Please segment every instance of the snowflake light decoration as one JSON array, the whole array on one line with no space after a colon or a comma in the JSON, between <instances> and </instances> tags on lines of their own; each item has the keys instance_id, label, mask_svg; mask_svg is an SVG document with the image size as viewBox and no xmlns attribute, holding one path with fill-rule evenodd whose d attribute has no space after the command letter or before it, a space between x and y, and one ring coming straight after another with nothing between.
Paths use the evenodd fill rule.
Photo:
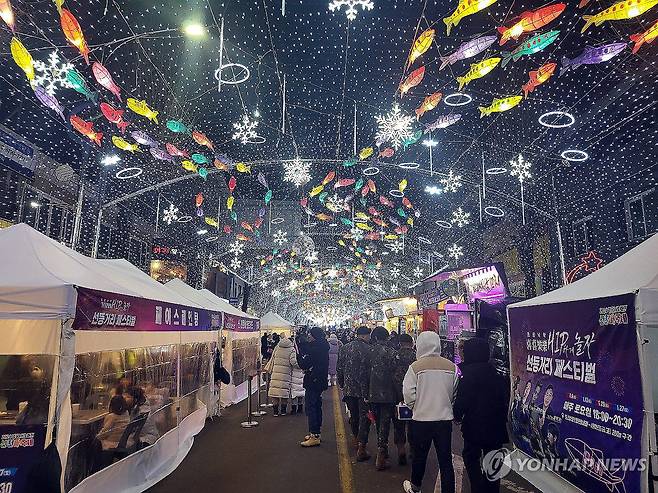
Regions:
<instances>
[{"instance_id":1,"label":"snowflake light decoration","mask_svg":"<svg viewBox=\"0 0 658 493\"><path fill-rule=\"evenodd\" d=\"M235 131L231 137L235 140L239 140L243 144L247 144L251 142L258 137L256 130L258 124L258 120L251 121L248 115L244 114L241 121L233 124Z\"/></svg>"},{"instance_id":2,"label":"snowflake light decoration","mask_svg":"<svg viewBox=\"0 0 658 493\"><path fill-rule=\"evenodd\" d=\"M332 0L328 7L330 11L340 10L343 5L347 7L346 13L347 17L350 21L355 21L358 11L356 7L361 7L363 11L370 10L374 9L374 3L370 0Z\"/></svg>"},{"instance_id":3,"label":"snowflake light decoration","mask_svg":"<svg viewBox=\"0 0 658 493\"><path fill-rule=\"evenodd\" d=\"M339 212L345 209L345 204L346 206L345 200L336 194L334 194L328 198L327 197L326 203L326 207L333 212Z\"/></svg>"},{"instance_id":4,"label":"snowflake light decoration","mask_svg":"<svg viewBox=\"0 0 658 493\"><path fill-rule=\"evenodd\" d=\"M390 288L390 291L394 293L397 293L398 289L398 285L396 284L392 284Z\"/></svg>"},{"instance_id":5,"label":"snowflake light decoration","mask_svg":"<svg viewBox=\"0 0 658 493\"><path fill-rule=\"evenodd\" d=\"M389 272L391 277L394 278L395 278L399 277L401 272L399 268L395 267L392 267Z\"/></svg>"},{"instance_id":6,"label":"snowflake light decoration","mask_svg":"<svg viewBox=\"0 0 658 493\"><path fill-rule=\"evenodd\" d=\"M48 57L48 63L38 60L34 60L33 64L35 72L34 84L43 87L47 94L53 96L57 86L64 88L71 88L74 86L67 80L66 75L68 71L74 68L72 64L68 63L61 63L58 51L54 50Z\"/></svg>"},{"instance_id":7,"label":"snowflake light decoration","mask_svg":"<svg viewBox=\"0 0 658 493\"><path fill-rule=\"evenodd\" d=\"M283 262L278 262L274 265L274 269L281 273L282 273L286 272L287 268L286 264Z\"/></svg>"},{"instance_id":8,"label":"snowflake light decoration","mask_svg":"<svg viewBox=\"0 0 658 493\"><path fill-rule=\"evenodd\" d=\"M265 279L262 279L259 284L261 288L267 288L268 284L269 286L269 281Z\"/></svg>"},{"instance_id":9,"label":"snowflake light decoration","mask_svg":"<svg viewBox=\"0 0 658 493\"><path fill-rule=\"evenodd\" d=\"M280 297L281 293L281 291L277 289L274 289L271 293L273 297L277 298Z\"/></svg>"},{"instance_id":10,"label":"snowflake light decoration","mask_svg":"<svg viewBox=\"0 0 658 493\"><path fill-rule=\"evenodd\" d=\"M299 287L299 283L297 280L293 279L291 281L290 279L288 286L288 290L292 291L298 288Z\"/></svg>"},{"instance_id":11,"label":"snowflake light decoration","mask_svg":"<svg viewBox=\"0 0 658 493\"><path fill-rule=\"evenodd\" d=\"M172 204L170 204L168 208L164 209L162 213L162 220L169 225L173 222L178 220L179 216L179 209Z\"/></svg>"},{"instance_id":12,"label":"snowflake light decoration","mask_svg":"<svg viewBox=\"0 0 658 493\"><path fill-rule=\"evenodd\" d=\"M315 263L318 259L318 255L317 251L311 251L305 256L305 260L310 263Z\"/></svg>"},{"instance_id":13,"label":"snowflake light decoration","mask_svg":"<svg viewBox=\"0 0 658 493\"><path fill-rule=\"evenodd\" d=\"M228 249L230 253L234 254L236 256L242 255L244 252L244 246L241 242L236 240L236 241L230 244Z\"/></svg>"},{"instance_id":14,"label":"snowflake light decoration","mask_svg":"<svg viewBox=\"0 0 658 493\"><path fill-rule=\"evenodd\" d=\"M284 181L292 183L297 187L304 185L309 182L311 178L310 173L310 168L311 164L307 161L303 161L298 158L292 161L283 161L284 173Z\"/></svg>"},{"instance_id":15,"label":"snowflake light decoration","mask_svg":"<svg viewBox=\"0 0 658 493\"><path fill-rule=\"evenodd\" d=\"M236 256L231 260L230 265L231 269L236 270L240 268L242 264L242 261Z\"/></svg>"},{"instance_id":16,"label":"snowflake light decoration","mask_svg":"<svg viewBox=\"0 0 658 493\"><path fill-rule=\"evenodd\" d=\"M384 115L376 116L376 120L378 125L378 130L375 137L377 144L380 145L386 142L389 142L396 151L402 145L405 139L410 139L413 135L412 125L414 121L414 117L403 114L397 102L388 114Z\"/></svg>"},{"instance_id":17,"label":"snowflake light decoration","mask_svg":"<svg viewBox=\"0 0 658 493\"><path fill-rule=\"evenodd\" d=\"M288 233L281 230L278 230L273 236L273 242L280 246L288 242L287 234Z\"/></svg>"},{"instance_id":18,"label":"snowflake light decoration","mask_svg":"<svg viewBox=\"0 0 658 493\"><path fill-rule=\"evenodd\" d=\"M419 278L420 278L424 275L424 271L421 266L418 266L414 269L413 273L414 277Z\"/></svg>"},{"instance_id":19,"label":"snowflake light decoration","mask_svg":"<svg viewBox=\"0 0 658 493\"><path fill-rule=\"evenodd\" d=\"M356 241L360 241L364 238L364 234L362 230L359 228L354 227L350 229L350 234L352 238Z\"/></svg>"},{"instance_id":20,"label":"snowflake light decoration","mask_svg":"<svg viewBox=\"0 0 658 493\"><path fill-rule=\"evenodd\" d=\"M384 291L383 286L380 284L373 284L372 287L373 290L381 293L382 292Z\"/></svg>"},{"instance_id":21,"label":"snowflake light decoration","mask_svg":"<svg viewBox=\"0 0 658 493\"><path fill-rule=\"evenodd\" d=\"M314 290L320 292L318 291L323 291L324 287L322 282L320 281L316 281L314 284Z\"/></svg>"},{"instance_id":22,"label":"snowflake light decoration","mask_svg":"<svg viewBox=\"0 0 658 493\"><path fill-rule=\"evenodd\" d=\"M402 242L400 241L394 241L388 245L388 247L391 251L395 253L399 253L403 251L404 247Z\"/></svg>"},{"instance_id":23,"label":"snowflake light decoration","mask_svg":"<svg viewBox=\"0 0 658 493\"><path fill-rule=\"evenodd\" d=\"M511 169L510 174L513 176L517 176L519 182L524 182L526 178L530 178L531 176L530 169L532 165L528 162L524 160L523 156L520 154L515 160L511 160L510 163Z\"/></svg>"},{"instance_id":24,"label":"snowflake light decoration","mask_svg":"<svg viewBox=\"0 0 658 493\"><path fill-rule=\"evenodd\" d=\"M470 213L466 212L460 207L455 211L453 211L452 216L451 222L461 228L462 227L470 223Z\"/></svg>"},{"instance_id":25,"label":"snowflake light decoration","mask_svg":"<svg viewBox=\"0 0 658 493\"><path fill-rule=\"evenodd\" d=\"M463 255L464 256L462 247L458 246L457 244L453 244L448 250L448 256L453 257L456 263Z\"/></svg>"},{"instance_id":26,"label":"snowflake light decoration","mask_svg":"<svg viewBox=\"0 0 658 493\"><path fill-rule=\"evenodd\" d=\"M444 192L456 192L462 185L462 176L454 174L453 170L451 168L445 178L440 179L440 181L444 186Z\"/></svg>"}]
</instances>

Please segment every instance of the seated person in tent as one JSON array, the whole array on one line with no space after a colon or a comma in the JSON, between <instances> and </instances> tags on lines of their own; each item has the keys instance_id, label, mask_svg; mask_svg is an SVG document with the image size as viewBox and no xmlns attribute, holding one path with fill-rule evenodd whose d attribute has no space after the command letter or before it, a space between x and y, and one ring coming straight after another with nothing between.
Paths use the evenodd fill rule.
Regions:
<instances>
[{"instance_id":1,"label":"seated person in tent","mask_svg":"<svg viewBox=\"0 0 658 493\"><path fill-rule=\"evenodd\" d=\"M26 400L19 403L19 412L16 417L16 424L21 425L25 425L44 424L48 422L48 418L50 397L50 379L44 369L35 364L31 369L30 374L31 381L26 386L28 393L25 397Z\"/></svg>"},{"instance_id":2,"label":"seated person in tent","mask_svg":"<svg viewBox=\"0 0 658 493\"><path fill-rule=\"evenodd\" d=\"M124 431L130 422L130 418L128 410L128 406L123 395L116 395L111 398L109 405L109 413L105 416L102 427L97 436L100 441L103 450L113 449L117 447ZM127 443L126 446L130 447L133 443ZM131 436L128 440L132 440Z\"/></svg>"},{"instance_id":3,"label":"seated person in tent","mask_svg":"<svg viewBox=\"0 0 658 493\"><path fill-rule=\"evenodd\" d=\"M156 423L156 416L152 411L143 389L138 386L133 386L128 389L126 394L128 397L126 401L128 408L131 422L146 417L146 420L139 435L139 441L138 448L142 448L146 446L153 445L160 435Z\"/></svg>"}]
</instances>

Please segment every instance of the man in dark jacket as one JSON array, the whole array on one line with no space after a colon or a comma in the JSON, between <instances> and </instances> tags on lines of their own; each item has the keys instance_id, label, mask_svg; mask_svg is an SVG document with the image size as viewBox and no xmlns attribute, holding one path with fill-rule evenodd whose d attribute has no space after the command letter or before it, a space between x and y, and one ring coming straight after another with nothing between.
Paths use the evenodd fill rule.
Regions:
<instances>
[{"instance_id":1,"label":"man in dark jacket","mask_svg":"<svg viewBox=\"0 0 658 493\"><path fill-rule=\"evenodd\" d=\"M393 378L396 395L396 402L404 402L402 388L404 377L410 365L416 361L416 352L414 348L414 339L408 334L401 334L398 339L399 346L397 363L394 371ZM394 417L394 441L398 450L398 461L399 465L406 465L407 461L406 449L407 421L402 421Z\"/></svg>"},{"instance_id":2,"label":"man in dark jacket","mask_svg":"<svg viewBox=\"0 0 658 493\"><path fill-rule=\"evenodd\" d=\"M342 389L345 402L350 413L350 424L352 434L358 445L356 460L360 462L368 460L370 456L366 449L370 427L370 421L367 416L368 408L366 401L368 397L370 358L370 346L368 342L370 338L370 329L365 326L357 327L356 339L342 346L339 351L337 366L337 376L338 384Z\"/></svg>"},{"instance_id":3,"label":"man in dark jacket","mask_svg":"<svg viewBox=\"0 0 658 493\"><path fill-rule=\"evenodd\" d=\"M503 376L497 373L494 367L489 362L489 346L486 340L479 338L466 340L463 346L464 361L461 365L462 376L459 382L453 408L455 421L460 421L464 442L463 458L470 482L472 491L480 493L497 493L499 489L499 481L489 481L482 472L482 457L491 451L501 448L508 440L506 424L509 399L508 385Z\"/></svg>"},{"instance_id":4,"label":"man in dark jacket","mask_svg":"<svg viewBox=\"0 0 658 493\"><path fill-rule=\"evenodd\" d=\"M320 446L321 440L320 436L322 423L322 394L328 387L329 346L324 331L316 326L309 330L308 343L299 348L297 352L297 361L304 374L303 384L305 391L305 404L309 427L309 434L301 444L304 447Z\"/></svg>"},{"instance_id":5,"label":"man in dark jacket","mask_svg":"<svg viewBox=\"0 0 658 493\"><path fill-rule=\"evenodd\" d=\"M376 461L376 469L380 471L387 468L388 444L391 422L395 415L395 408L397 396L393 379L393 375L397 364L397 352L387 345L389 335L387 330L383 327L376 327L371 334L372 348L371 347L368 403L375 416L378 439L378 451Z\"/></svg>"}]
</instances>

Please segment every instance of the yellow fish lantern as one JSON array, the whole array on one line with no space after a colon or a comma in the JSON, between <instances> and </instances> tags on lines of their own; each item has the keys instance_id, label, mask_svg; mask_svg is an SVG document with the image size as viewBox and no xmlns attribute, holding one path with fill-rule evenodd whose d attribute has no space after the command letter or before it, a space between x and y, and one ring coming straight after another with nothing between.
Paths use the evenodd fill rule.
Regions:
<instances>
[{"instance_id":1,"label":"yellow fish lantern","mask_svg":"<svg viewBox=\"0 0 658 493\"><path fill-rule=\"evenodd\" d=\"M127 141L119 136L112 136L112 141L115 146L120 149L126 151L133 153L136 152L142 152L138 144L133 144Z\"/></svg>"},{"instance_id":2,"label":"yellow fish lantern","mask_svg":"<svg viewBox=\"0 0 658 493\"><path fill-rule=\"evenodd\" d=\"M408 68L413 64L415 60L426 52L430 48L433 41L435 37L435 29L428 29L422 33L415 41L409 56L407 67Z\"/></svg>"},{"instance_id":3,"label":"yellow fish lantern","mask_svg":"<svg viewBox=\"0 0 658 493\"><path fill-rule=\"evenodd\" d=\"M245 173L251 173L251 167L242 162L238 162L235 167L238 172Z\"/></svg>"},{"instance_id":4,"label":"yellow fish lantern","mask_svg":"<svg viewBox=\"0 0 658 493\"><path fill-rule=\"evenodd\" d=\"M394 234L391 233L384 236L384 239L389 240L396 240L398 237L398 235Z\"/></svg>"},{"instance_id":5,"label":"yellow fish lantern","mask_svg":"<svg viewBox=\"0 0 658 493\"><path fill-rule=\"evenodd\" d=\"M358 228L362 230L369 231L373 231L373 227L365 223L359 222L358 222L354 225Z\"/></svg>"},{"instance_id":6,"label":"yellow fish lantern","mask_svg":"<svg viewBox=\"0 0 658 493\"><path fill-rule=\"evenodd\" d=\"M443 21L446 25L447 29L447 35L449 36L452 27L458 25L461 19L481 11L497 2L497 0L460 0L458 5L451 15L443 19Z\"/></svg>"},{"instance_id":7,"label":"yellow fish lantern","mask_svg":"<svg viewBox=\"0 0 658 493\"><path fill-rule=\"evenodd\" d=\"M10 44L11 53L16 65L22 69L29 81L33 81L35 76L33 60L31 55L19 39L15 37L12 37Z\"/></svg>"},{"instance_id":8,"label":"yellow fish lantern","mask_svg":"<svg viewBox=\"0 0 658 493\"><path fill-rule=\"evenodd\" d=\"M608 8L594 15L584 15L583 18L586 22L580 32L583 33L593 24L598 26L607 21L631 19L640 15L658 4L658 0L624 0L614 4Z\"/></svg>"},{"instance_id":9,"label":"yellow fish lantern","mask_svg":"<svg viewBox=\"0 0 658 493\"><path fill-rule=\"evenodd\" d=\"M331 216L324 213L318 213L317 215L316 213L316 218L321 221L327 221L333 218Z\"/></svg>"},{"instance_id":10,"label":"yellow fish lantern","mask_svg":"<svg viewBox=\"0 0 658 493\"><path fill-rule=\"evenodd\" d=\"M215 219L211 217L206 216L204 219L206 224L207 224L212 227L218 228L218 221Z\"/></svg>"},{"instance_id":11,"label":"yellow fish lantern","mask_svg":"<svg viewBox=\"0 0 658 493\"><path fill-rule=\"evenodd\" d=\"M309 192L309 196L312 197L318 195L324 189L324 185L319 185L315 187Z\"/></svg>"},{"instance_id":12,"label":"yellow fish lantern","mask_svg":"<svg viewBox=\"0 0 658 493\"><path fill-rule=\"evenodd\" d=\"M364 213L362 212L357 212L355 215L356 218L367 221L370 220L370 217Z\"/></svg>"},{"instance_id":13,"label":"yellow fish lantern","mask_svg":"<svg viewBox=\"0 0 658 493\"><path fill-rule=\"evenodd\" d=\"M408 184L408 183L407 179L402 179L399 184L398 189L400 193L404 193L404 191L406 188Z\"/></svg>"},{"instance_id":14,"label":"yellow fish lantern","mask_svg":"<svg viewBox=\"0 0 658 493\"><path fill-rule=\"evenodd\" d=\"M344 247L346 246L345 242L341 239L339 241L338 239L338 244Z\"/></svg>"},{"instance_id":15,"label":"yellow fish lantern","mask_svg":"<svg viewBox=\"0 0 658 493\"><path fill-rule=\"evenodd\" d=\"M61 14L62 10L62 5L63 7L64 0L53 0L53 2L54 2L58 12L59 13Z\"/></svg>"},{"instance_id":16,"label":"yellow fish lantern","mask_svg":"<svg viewBox=\"0 0 658 493\"><path fill-rule=\"evenodd\" d=\"M8 26L13 33L15 29L15 20L10 0L0 0L0 16L3 20Z\"/></svg>"},{"instance_id":17,"label":"yellow fish lantern","mask_svg":"<svg viewBox=\"0 0 658 493\"><path fill-rule=\"evenodd\" d=\"M139 100L132 98L127 98L127 104L128 108L135 113L148 119L156 123L158 123L157 117L159 112L151 109L148 105L145 100Z\"/></svg>"},{"instance_id":18,"label":"yellow fish lantern","mask_svg":"<svg viewBox=\"0 0 658 493\"><path fill-rule=\"evenodd\" d=\"M496 57L491 57L477 63L471 64L470 69L464 76L458 77L456 78L459 83L459 90L460 90L472 81L483 77L493 70L500 62L502 58Z\"/></svg>"},{"instance_id":19,"label":"yellow fish lantern","mask_svg":"<svg viewBox=\"0 0 658 493\"><path fill-rule=\"evenodd\" d=\"M360 150L359 157L360 160L364 160L371 156L374 152L374 151L373 147L367 147Z\"/></svg>"},{"instance_id":20,"label":"yellow fish lantern","mask_svg":"<svg viewBox=\"0 0 658 493\"><path fill-rule=\"evenodd\" d=\"M233 197L232 195L227 198L227 202L226 203L227 209L232 210L234 203L234 195Z\"/></svg>"},{"instance_id":21,"label":"yellow fish lantern","mask_svg":"<svg viewBox=\"0 0 658 493\"><path fill-rule=\"evenodd\" d=\"M183 160L181 164L182 166L186 171L197 172L198 168L198 166L193 162L189 160Z\"/></svg>"},{"instance_id":22,"label":"yellow fish lantern","mask_svg":"<svg viewBox=\"0 0 658 493\"><path fill-rule=\"evenodd\" d=\"M479 107L480 113L481 118L497 112L503 112L508 110L518 105L522 101L522 96L513 96L504 98L494 99L489 107Z\"/></svg>"}]
</instances>

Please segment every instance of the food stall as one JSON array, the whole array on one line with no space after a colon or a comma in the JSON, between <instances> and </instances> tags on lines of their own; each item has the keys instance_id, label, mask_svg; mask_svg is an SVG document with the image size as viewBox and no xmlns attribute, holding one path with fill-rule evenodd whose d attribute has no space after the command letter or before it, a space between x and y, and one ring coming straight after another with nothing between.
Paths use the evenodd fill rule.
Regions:
<instances>
[{"instance_id":1,"label":"food stall","mask_svg":"<svg viewBox=\"0 0 658 493\"><path fill-rule=\"evenodd\" d=\"M270 311L261 317L260 322L260 327L261 335L268 333L273 333L275 332L284 337L290 337L293 331L294 325L286 320L278 314Z\"/></svg>"},{"instance_id":2,"label":"food stall","mask_svg":"<svg viewBox=\"0 0 658 493\"><path fill-rule=\"evenodd\" d=\"M376 301L375 305L380 309L383 314L383 318L382 323L389 332L406 333L414 335L418 333L422 324L422 314L417 310L417 298L411 297L403 297L384 299Z\"/></svg>"},{"instance_id":3,"label":"food stall","mask_svg":"<svg viewBox=\"0 0 658 493\"><path fill-rule=\"evenodd\" d=\"M21 223L0 231L0 250L8 260L0 278L0 398L0 461L10 474L2 479L14 493L21 493L30 487L35 467L45 471L44 462L60 460L62 477L46 479L61 482L64 491L100 493L122 491L143 491L172 471L191 449L194 436L203 428L207 412L207 389L212 383L212 357L223 315L188 301L146 276L118 263L89 259Z\"/></svg>"}]
</instances>

